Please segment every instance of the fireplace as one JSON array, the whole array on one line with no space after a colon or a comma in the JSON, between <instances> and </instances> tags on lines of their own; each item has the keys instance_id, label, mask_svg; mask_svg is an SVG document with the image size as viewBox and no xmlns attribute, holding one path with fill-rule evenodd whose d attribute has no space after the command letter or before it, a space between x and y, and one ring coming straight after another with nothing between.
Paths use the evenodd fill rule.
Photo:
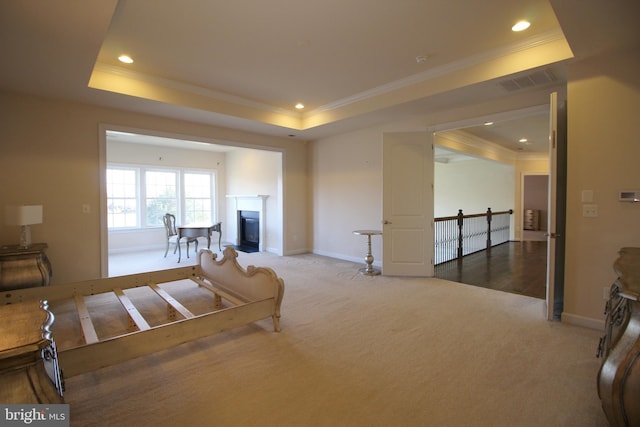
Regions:
<instances>
[{"instance_id":1,"label":"fireplace","mask_svg":"<svg viewBox=\"0 0 640 427\"><path fill-rule=\"evenodd\" d=\"M256 211L238 210L238 245L237 249L246 252L255 252L259 251L260 243L260 213Z\"/></svg>"},{"instance_id":2,"label":"fireplace","mask_svg":"<svg viewBox=\"0 0 640 427\"><path fill-rule=\"evenodd\" d=\"M266 200L269 195L228 195L226 196L230 201L230 210L236 214L231 214L229 219L230 225L229 229L235 231L235 237L234 248L245 251L264 251L267 242L266 233ZM248 226L249 230L242 230L242 228ZM248 218L242 218L243 216ZM251 212L248 214L244 213Z\"/></svg>"}]
</instances>

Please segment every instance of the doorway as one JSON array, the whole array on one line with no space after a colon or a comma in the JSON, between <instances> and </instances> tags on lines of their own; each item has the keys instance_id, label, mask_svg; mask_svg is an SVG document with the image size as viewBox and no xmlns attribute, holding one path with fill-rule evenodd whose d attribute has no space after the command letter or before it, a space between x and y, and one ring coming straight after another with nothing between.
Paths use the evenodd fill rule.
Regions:
<instances>
[{"instance_id":1,"label":"doorway","mask_svg":"<svg viewBox=\"0 0 640 427\"><path fill-rule=\"evenodd\" d=\"M521 203L522 209L522 241L546 241L547 226L548 220L548 199L549 191L548 187L549 179L549 174L533 173L524 173L522 181L522 199Z\"/></svg>"},{"instance_id":2,"label":"doorway","mask_svg":"<svg viewBox=\"0 0 640 427\"><path fill-rule=\"evenodd\" d=\"M496 164L512 165L514 172L511 182L511 207L514 211L511 240L498 250L492 249L490 258L485 254L479 254L475 263L476 273L471 273L471 258L465 260L463 270L456 261L447 269L436 265L436 277L492 288L509 291L510 284L540 282L534 289L519 285L514 287L515 292L539 298L545 298L546 288L546 268L548 263L546 230L548 213L549 147L549 106L545 105L500 115L490 116L475 119L475 125L470 125L468 120L463 123L444 125L438 128L436 143L444 152L439 155L436 150L436 161L446 164L465 161L465 157L479 159ZM527 257L525 263L536 263L535 271L513 269L522 257ZM526 210L535 211L535 221L529 221L530 229L525 229ZM489 272L493 278L475 283L469 278L489 277ZM451 215L436 212L436 216L446 216ZM436 180L436 193L438 193L438 180ZM454 196L455 192L447 191Z\"/></svg>"},{"instance_id":3,"label":"doorway","mask_svg":"<svg viewBox=\"0 0 640 427\"><path fill-rule=\"evenodd\" d=\"M222 241L232 245L237 244L237 220L235 210L230 211L232 204L227 202L227 194L264 194L269 196L265 211L269 212L264 222L267 234L265 250L281 255L283 248L283 199L282 195L283 171L282 152L277 150L267 150L231 145L224 145L213 141L199 140L195 138L157 133L143 130L102 125L100 129L101 241L101 277L110 277L109 262L110 254L117 254L129 251L155 253L163 261L166 238L163 226L150 226L139 220L131 227L115 231L109 229L106 180L107 164L117 162L146 170L172 168L187 171L208 171L214 174L210 222L222 222ZM178 179L178 196L176 209L187 212L184 190ZM138 201L141 211L140 216L144 213L144 199ZM166 264L173 268L179 266L176 259ZM119 141L111 141L114 133L121 136ZM210 250L218 251L217 245L212 244ZM183 224L190 218L185 214L182 220Z\"/></svg>"}]
</instances>

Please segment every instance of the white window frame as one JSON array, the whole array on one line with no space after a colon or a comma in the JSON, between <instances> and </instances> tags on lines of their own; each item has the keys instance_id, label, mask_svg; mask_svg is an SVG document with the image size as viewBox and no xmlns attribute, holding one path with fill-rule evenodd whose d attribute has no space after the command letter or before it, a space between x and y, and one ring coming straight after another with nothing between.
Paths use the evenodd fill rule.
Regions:
<instances>
[{"instance_id":1,"label":"white window frame","mask_svg":"<svg viewBox=\"0 0 640 427\"><path fill-rule=\"evenodd\" d=\"M128 230L133 229L140 228L140 189L141 173L140 168L130 165L122 165L114 164L112 165L108 165L107 170L111 169L116 170L133 171L135 175L135 189L136 187L135 201L138 213L136 217L136 223L134 226L116 227L109 227L110 230ZM107 196L107 225L109 221L109 216L108 209L110 198L108 193ZM106 185L108 192L108 182Z\"/></svg>"},{"instance_id":2,"label":"white window frame","mask_svg":"<svg viewBox=\"0 0 640 427\"><path fill-rule=\"evenodd\" d=\"M141 229L156 229L160 226L147 224L146 207L146 171L171 172L176 173L176 222L179 224L184 222L186 210L186 204L184 184L184 174L206 174L210 176L211 224L217 223L217 170L176 167L160 167L153 165L137 165L117 163L108 163L106 169L113 169L136 170L137 208L138 215L136 227L109 227L108 231L119 231ZM110 196L107 193L107 201Z\"/></svg>"}]
</instances>

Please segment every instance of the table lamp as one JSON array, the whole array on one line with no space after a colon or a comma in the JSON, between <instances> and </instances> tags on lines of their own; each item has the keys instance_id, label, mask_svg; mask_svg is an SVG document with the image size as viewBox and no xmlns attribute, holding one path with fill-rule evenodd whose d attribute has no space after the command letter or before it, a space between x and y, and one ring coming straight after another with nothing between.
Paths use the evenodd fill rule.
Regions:
<instances>
[{"instance_id":1,"label":"table lamp","mask_svg":"<svg viewBox=\"0 0 640 427\"><path fill-rule=\"evenodd\" d=\"M20 206L5 206L5 221L7 225L17 225L21 226L20 242L19 247L25 249L31 247L31 232L30 225L37 224L41 224L43 221L43 209L42 205L24 205Z\"/></svg>"}]
</instances>

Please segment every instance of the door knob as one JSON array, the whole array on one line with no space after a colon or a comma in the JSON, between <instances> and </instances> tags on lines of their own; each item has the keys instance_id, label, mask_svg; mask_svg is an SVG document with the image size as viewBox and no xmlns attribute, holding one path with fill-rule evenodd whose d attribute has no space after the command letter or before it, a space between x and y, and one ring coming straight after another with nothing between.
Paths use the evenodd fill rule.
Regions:
<instances>
[{"instance_id":1,"label":"door knob","mask_svg":"<svg viewBox=\"0 0 640 427\"><path fill-rule=\"evenodd\" d=\"M383 220L382 223L386 225L388 224L392 224L391 222L387 220Z\"/></svg>"}]
</instances>

